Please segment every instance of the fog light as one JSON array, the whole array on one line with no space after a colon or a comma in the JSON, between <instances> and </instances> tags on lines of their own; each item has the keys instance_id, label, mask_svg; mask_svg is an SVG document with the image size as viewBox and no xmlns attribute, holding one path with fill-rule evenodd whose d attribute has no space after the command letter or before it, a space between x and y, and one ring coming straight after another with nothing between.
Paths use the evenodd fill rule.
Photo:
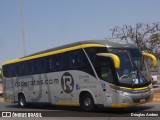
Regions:
<instances>
[{"instance_id":1,"label":"fog light","mask_svg":"<svg viewBox=\"0 0 160 120\"><path fill-rule=\"evenodd\" d=\"M120 94L124 96L128 96L131 95L127 92L125 92L121 91Z\"/></svg>"}]
</instances>

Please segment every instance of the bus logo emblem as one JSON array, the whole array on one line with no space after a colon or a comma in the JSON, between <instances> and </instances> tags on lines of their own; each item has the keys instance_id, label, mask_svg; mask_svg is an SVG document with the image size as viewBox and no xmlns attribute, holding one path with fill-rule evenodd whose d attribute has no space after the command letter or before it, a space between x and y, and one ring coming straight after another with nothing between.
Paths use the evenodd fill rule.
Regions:
<instances>
[{"instance_id":1,"label":"bus logo emblem","mask_svg":"<svg viewBox=\"0 0 160 120\"><path fill-rule=\"evenodd\" d=\"M74 87L74 82L73 78L71 74L67 72L65 72L62 76L61 80L61 84L62 88L65 92L69 94L70 93L73 91Z\"/></svg>"}]
</instances>

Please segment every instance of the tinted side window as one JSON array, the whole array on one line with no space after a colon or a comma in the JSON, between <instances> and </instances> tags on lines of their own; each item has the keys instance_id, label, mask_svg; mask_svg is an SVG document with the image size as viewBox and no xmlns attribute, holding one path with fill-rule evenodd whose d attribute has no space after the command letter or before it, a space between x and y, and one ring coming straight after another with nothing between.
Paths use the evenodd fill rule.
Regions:
<instances>
[{"instance_id":1,"label":"tinted side window","mask_svg":"<svg viewBox=\"0 0 160 120\"><path fill-rule=\"evenodd\" d=\"M2 67L3 75L4 77L8 77L8 73L7 66L6 65Z\"/></svg>"},{"instance_id":2,"label":"tinted side window","mask_svg":"<svg viewBox=\"0 0 160 120\"><path fill-rule=\"evenodd\" d=\"M4 69L3 73L5 77L15 77L16 75L16 73L14 65L10 64L11 65L5 65L3 69Z\"/></svg>"},{"instance_id":3,"label":"tinted side window","mask_svg":"<svg viewBox=\"0 0 160 120\"><path fill-rule=\"evenodd\" d=\"M69 69L76 69L80 70L82 68L83 64L83 57L82 53L78 50L77 51L73 51L68 54L69 56Z\"/></svg>"},{"instance_id":4,"label":"tinted side window","mask_svg":"<svg viewBox=\"0 0 160 120\"><path fill-rule=\"evenodd\" d=\"M31 73L30 72L30 68L29 70L30 66L29 68L29 62L27 60L24 64L25 68L24 71L24 75L30 75Z\"/></svg>"},{"instance_id":5,"label":"tinted side window","mask_svg":"<svg viewBox=\"0 0 160 120\"><path fill-rule=\"evenodd\" d=\"M21 66L22 76L28 75L28 73L26 73L26 69L25 71L26 67L25 62L23 62Z\"/></svg>"},{"instance_id":6,"label":"tinted side window","mask_svg":"<svg viewBox=\"0 0 160 120\"><path fill-rule=\"evenodd\" d=\"M93 65L96 66L96 63L97 59L95 58L97 58L96 54L99 53L107 53L108 51L106 47L96 47L98 48L95 47L93 48L87 48L85 49L87 53L87 54L89 57Z\"/></svg>"},{"instance_id":7,"label":"tinted side window","mask_svg":"<svg viewBox=\"0 0 160 120\"><path fill-rule=\"evenodd\" d=\"M53 71L59 71L64 70L64 59L62 54L58 54L60 55L55 55L50 58L49 61L50 70Z\"/></svg>"},{"instance_id":8,"label":"tinted side window","mask_svg":"<svg viewBox=\"0 0 160 120\"><path fill-rule=\"evenodd\" d=\"M29 60L29 64L30 68L29 67L31 74L37 74L37 68L36 61L35 60L31 60L30 62Z\"/></svg>"},{"instance_id":9,"label":"tinted side window","mask_svg":"<svg viewBox=\"0 0 160 120\"><path fill-rule=\"evenodd\" d=\"M94 76L95 76L89 62L82 49L78 50L77 50L64 53L50 56L46 57L40 58L35 59L22 62L8 65L3 66L4 72L4 76L11 77L21 76L37 74L52 72L60 71L65 70L78 70L86 72ZM94 53L91 52L90 56L93 56ZM93 60L95 59L90 59Z\"/></svg>"},{"instance_id":10,"label":"tinted side window","mask_svg":"<svg viewBox=\"0 0 160 120\"><path fill-rule=\"evenodd\" d=\"M113 62L110 58L97 56L97 61L98 63L96 67L96 71L100 79L104 80L104 81L112 83L115 83L117 78L116 77L116 73L114 67L114 63Z\"/></svg>"},{"instance_id":11,"label":"tinted side window","mask_svg":"<svg viewBox=\"0 0 160 120\"><path fill-rule=\"evenodd\" d=\"M95 76L93 71L88 60L83 51L84 50L79 49L81 50L77 50L66 53L69 55L67 55L68 57L67 58L69 63L68 68L70 70L78 70L86 72L94 76Z\"/></svg>"},{"instance_id":12,"label":"tinted side window","mask_svg":"<svg viewBox=\"0 0 160 120\"><path fill-rule=\"evenodd\" d=\"M42 62L44 62L42 58L41 59L37 59L36 62L37 70L37 74L43 73L44 72L43 65L44 63Z\"/></svg>"},{"instance_id":13,"label":"tinted side window","mask_svg":"<svg viewBox=\"0 0 160 120\"><path fill-rule=\"evenodd\" d=\"M111 68L109 63L107 62L101 62L100 65L100 75L101 79L107 82L113 83L113 77Z\"/></svg>"},{"instance_id":14,"label":"tinted side window","mask_svg":"<svg viewBox=\"0 0 160 120\"><path fill-rule=\"evenodd\" d=\"M46 73L50 72L50 61L49 57L46 57L44 60L44 72Z\"/></svg>"},{"instance_id":15,"label":"tinted side window","mask_svg":"<svg viewBox=\"0 0 160 120\"><path fill-rule=\"evenodd\" d=\"M7 65L3 66L2 70L3 68L3 73L4 77L11 77L10 72L11 72L10 65Z\"/></svg>"},{"instance_id":16,"label":"tinted side window","mask_svg":"<svg viewBox=\"0 0 160 120\"><path fill-rule=\"evenodd\" d=\"M21 68L21 64L19 63L14 65L16 68L16 70L17 76L21 76L22 74Z\"/></svg>"}]
</instances>

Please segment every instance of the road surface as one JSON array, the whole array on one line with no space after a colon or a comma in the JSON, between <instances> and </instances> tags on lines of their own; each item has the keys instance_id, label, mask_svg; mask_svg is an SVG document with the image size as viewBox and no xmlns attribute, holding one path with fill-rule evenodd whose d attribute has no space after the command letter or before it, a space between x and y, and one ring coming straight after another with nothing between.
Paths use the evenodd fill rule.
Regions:
<instances>
[{"instance_id":1,"label":"road surface","mask_svg":"<svg viewBox=\"0 0 160 120\"><path fill-rule=\"evenodd\" d=\"M1 112L10 111L21 113L25 112L34 113L40 113L42 114L42 118L23 118L24 119L23 120L27 119L34 120L44 120L42 119L49 120L76 120L88 120L93 119L97 120L98 117L98 120L117 120L115 119L122 120L128 119L130 120L134 120L138 118L136 117L132 117L137 115L141 116L141 117L137 119L153 120L151 119L158 120L160 119L160 116L160 112L157 111L160 111L160 104L146 104L133 107L129 108L121 109L110 109L112 108L99 109L95 112L84 112L78 107L59 107L48 105L30 105L29 107L25 108L19 108L17 104L7 103L6 103L1 100L0 101L0 110ZM143 117L143 114L148 114L148 113L158 114L159 116L159 117ZM15 120L18 118L4 118L0 117L0 120ZM52 117L43 117L44 114L54 116ZM22 118L20 118L18 119L22 119Z\"/></svg>"}]
</instances>

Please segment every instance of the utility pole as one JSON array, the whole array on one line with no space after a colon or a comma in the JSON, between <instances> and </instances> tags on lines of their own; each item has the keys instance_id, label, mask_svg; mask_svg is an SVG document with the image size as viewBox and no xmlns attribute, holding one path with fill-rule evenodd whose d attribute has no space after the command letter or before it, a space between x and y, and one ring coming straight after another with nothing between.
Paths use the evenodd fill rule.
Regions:
<instances>
[{"instance_id":1,"label":"utility pole","mask_svg":"<svg viewBox=\"0 0 160 120\"><path fill-rule=\"evenodd\" d=\"M26 56L26 43L24 29L24 24L23 20L22 7L22 0L20 0L20 13L21 23L21 27L22 37L22 41L23 51L23 55Z\"/></svg>"}]
</instances>

